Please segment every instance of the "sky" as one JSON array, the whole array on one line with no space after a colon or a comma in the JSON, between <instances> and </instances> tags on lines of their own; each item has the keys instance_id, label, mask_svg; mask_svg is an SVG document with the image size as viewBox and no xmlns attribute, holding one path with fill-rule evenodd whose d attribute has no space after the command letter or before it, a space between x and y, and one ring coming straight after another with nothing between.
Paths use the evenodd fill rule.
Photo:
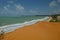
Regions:
<instances>
[{"instance_id":1,"label":"sky","mask_svg":"<svg viewBox=\"0 0 60 40\"><path fill-rule=\"evenodd\" d=\"M55 14L59 14L60 12L60 0L0 0L0 16L15 16L28 15L46 15Z\"/></svg>"}]
</instances>

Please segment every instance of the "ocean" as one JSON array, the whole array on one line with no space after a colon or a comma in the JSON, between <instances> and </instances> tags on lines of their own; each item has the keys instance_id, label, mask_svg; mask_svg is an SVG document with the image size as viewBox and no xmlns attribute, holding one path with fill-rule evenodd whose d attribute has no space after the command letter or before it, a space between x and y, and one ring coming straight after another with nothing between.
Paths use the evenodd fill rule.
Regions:
<instances>
[{"instance_id":1,"label":"ocean","mask_svg":"<svg viewBox=\"0 0 60 40\"><path fill-rule=\"evenodd\" d=\"M9 25L11 24L22 23L26 21L29 21L39 19L46 17L44 16L22 16L20 17L0 17L0 26Z\"/></svg>"},{"instance_id":2,"label":"ocean","mask_svg":"<svg viewBox=\"0 0 60 40\"><path fill-rule=\"evenodd\" d=\"M27 25L31 25L39 21L43 21L48 19L50 17L44 16L26 16L22 17L0 17L0 33L2 29L5 33L11 32L17 29L18 28L19 28L23 27Z\"/></svg>"}]
</instances>

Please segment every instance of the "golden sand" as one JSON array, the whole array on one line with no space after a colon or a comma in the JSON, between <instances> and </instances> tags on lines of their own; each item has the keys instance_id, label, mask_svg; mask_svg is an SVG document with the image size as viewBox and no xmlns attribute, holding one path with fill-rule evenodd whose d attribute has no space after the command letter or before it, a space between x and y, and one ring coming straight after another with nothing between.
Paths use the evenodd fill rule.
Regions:
<instances>
[{"instance_id":1,"label":"golden sand","mask_svg":"<svg viewBox=\"0 0 60 40\"><path fill-rule=\"evenodd\" d=\"M4 39L2 40L60 40L60 23L58 22L37 22L37 23L32 25L26 26L22 28L17 29L14 31L10 33L5 34Z\"/></svg>"}]
</instances>

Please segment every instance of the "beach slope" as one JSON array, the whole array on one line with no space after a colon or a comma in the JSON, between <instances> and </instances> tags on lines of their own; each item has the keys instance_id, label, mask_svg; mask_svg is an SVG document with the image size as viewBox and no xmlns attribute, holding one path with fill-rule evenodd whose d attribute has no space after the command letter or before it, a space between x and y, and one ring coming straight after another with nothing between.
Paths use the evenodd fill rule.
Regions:
<instances>
[{"instance_id":1,"label":"beach slope","mask_svg":"<svg viewBox=\"0 0 60 40\"><path fill-rule=\"evenodd\" d=\"M12 32L6 34L5 33L4 40L60 40L60 23L58 22L38 22L32 25L30 25L20 28L19 28Z\"/></svg>"}]
</instances>

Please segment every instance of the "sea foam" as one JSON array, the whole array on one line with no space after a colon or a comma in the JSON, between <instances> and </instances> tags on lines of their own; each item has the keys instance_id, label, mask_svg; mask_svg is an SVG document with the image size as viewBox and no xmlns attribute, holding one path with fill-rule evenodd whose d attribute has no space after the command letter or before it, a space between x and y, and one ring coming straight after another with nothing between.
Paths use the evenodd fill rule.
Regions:
<instances>
[{"instance_id":1,"label":"sea foam","mask_svg":"<svg viewBox=\"0 0 60 40\"><path fill-rule=\"evenodd\" d=\"M39 21L43 21L48 19L50 17L45 17L45 18L33 20L29 21L25 21L24 23L20 23L8 25L2 26L0 28L0 32L3 31L6 33L11 32L17 29L25 26L34 24Z\"/></svg>"}]
</instances>

